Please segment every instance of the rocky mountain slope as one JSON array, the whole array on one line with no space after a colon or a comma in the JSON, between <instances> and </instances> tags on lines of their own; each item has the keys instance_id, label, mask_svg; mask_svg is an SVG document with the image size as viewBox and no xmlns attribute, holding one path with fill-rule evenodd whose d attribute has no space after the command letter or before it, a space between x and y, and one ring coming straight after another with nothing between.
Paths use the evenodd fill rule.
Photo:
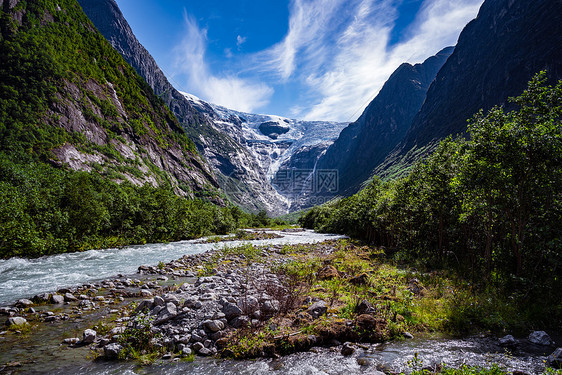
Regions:
<instances>
[{"instance_id":1,"label":"rocky mountain slope","mask_svg":"<svg viewBox=\"0 0 562 375\"><path fill-rule=\"evenodd\" d=\"M191 103L171 85L152 57L136 38L114 0L78 0L84 11L98 29L111 44L136 70L147 82L158 96L162 98L177 117L187 133L212 167L223 190L234 203L252 211L263 209L272 215L286 213L289 203L270 184L253 154L246 146L244 142L228 129L217 125L214 120L220 117L208 111L200 112L194 109Z\"/></svg>"},{"instance_id":2,"label":"rocky mountain slope","mask_svg":"<svg viewBox=\"0 0 562 375\"><path fill-rule=\"evenodd\" d=\"M262 175L270 186L274 187L283 201L287 203L286 210L293 210L299 206L298 202L302 197L302 191L295 188L295 170L304 176L310 174L314 169L319 158L333 142L341 131L348 124L335 122L317 121L303 121L271 115L251 114L228 109L224 107L208 103L192 95L184 93L185 96L195 108L206 116L213 123L215 127L227 133L247 150L257 165L256 171ZM281 175L287 176L288 180L279 181Z\"/></svg>"},{"instance_id":3,"label":"rocky mountain slope","mask_svg":"<svg viewBox=\"0 0 562 375\"><path fill-rule=\"evenodd\" d=\"M0 5L0 56L0 97L1 151L16 161L28 158L77 170L99 173L114 181L129 181L136 185L172 186L177 194L194 197L218 189L218 184L212 172L199 155L175 117L149 87L96 30L75 0L39 0L35 1L1 0Z\"/></svg>"},{"instance_id":4,"label":"rocky mountain slope","mask_svg":"<svg viewBox=\"0 0 562 375\"><path fill-rule=\"evenodd\" d=\"M318 169L333 169L339 171L339 188L334 194L350 195L358 191L362 183L370 177L374 168L381 163L388 154L402 139L408 130L414 117L422 106L428 89L439 70L453 51L453 47L448 47L421 63L413 65L406 63L402 64L389 78L373 101L368 106L358 120L351 124L343 130L337 140L328 149L318 162Z\"/></svg>"},{"instance_id":5,"label":"rocky mountain slope","mask_svg":"<svg viewBox=\"0 0 562 375\"><path fill-rule=\"evenodd\" d=\"M451 134L465 133L467 120L481 109L485 111L496 105L506 104L507 98L519 95L536 72L546 69L551 80L562 79L562 0L485 0L476 19L469 23L463 30L453 53L439 72L434 82L429 89L424 103L403 140L377 169L378 175L388 175L412 163L420 155L428 151L441 139Z\"/></svg>"}]
</instances>

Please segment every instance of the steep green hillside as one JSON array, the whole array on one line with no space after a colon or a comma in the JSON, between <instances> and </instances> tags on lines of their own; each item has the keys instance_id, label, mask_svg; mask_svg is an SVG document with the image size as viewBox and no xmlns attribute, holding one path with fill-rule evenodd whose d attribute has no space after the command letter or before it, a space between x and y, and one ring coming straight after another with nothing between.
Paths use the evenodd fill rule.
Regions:
<instances>
[{"instance_id":1,"label":"steep green hillside","mask_svg":"<svg viewBox=\"0 0 562 375\"><path fill-rule=\"evenodd\" d=\"M155 186L170 185L189 194L216 186L216 182L197 154L194 145L186 136L175 118L148 86L95 29L75 1L12 1L2 1L0 52L3 58L0 64L0 149L20 159L38 160L68 165L71 169L91 171L95 169L117 180L128 180L138 185L148 182Z\"/></svg>"},{"instance_id":2,"label":"steep green hillside","mask_svg":"<svg viewBox=\"0 0 562 375\"><path fill-rule=\"evenodd\" d=\"M213 174L200 157L175 117L150 88L96 30L75 0L0 0L0 257L41 255L97 247L183 239L211 233L223 233L236 227L244 215L236 208L226 207Z\"/></svg>"}]
</instances>

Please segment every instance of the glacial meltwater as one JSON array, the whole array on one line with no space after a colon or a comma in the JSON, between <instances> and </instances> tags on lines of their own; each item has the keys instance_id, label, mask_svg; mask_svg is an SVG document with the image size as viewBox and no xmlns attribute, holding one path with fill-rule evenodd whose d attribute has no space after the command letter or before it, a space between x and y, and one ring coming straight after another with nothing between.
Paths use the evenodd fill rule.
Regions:
<instances>
[{"instance_id":1,"label":"glacial meltwater","mask_svg":"<svg viewBox=\"0 0 562 375\"><path fill-rule=\"evenodd\" d=\"M201 240L190 240L163 244L153 244L130 246L120 249L91 250L83 252L63 254L42 257L37 259L29 259L13 258L6 260L0 260L0 306L13 302L21 298L29 298L36 294L55 291L59 288L100 280L120 274L134 274L140 265L157 265L160 261L167 262L180 258L184 255L201 253L217 247L239 245L244 242L238 241L215 243L197 243ZM308 230L297 232L289 232L275 231L281 238L253 241L254 245L313 243L343 237L338 235L322 234Z\"/></svg>"}]
</instances>

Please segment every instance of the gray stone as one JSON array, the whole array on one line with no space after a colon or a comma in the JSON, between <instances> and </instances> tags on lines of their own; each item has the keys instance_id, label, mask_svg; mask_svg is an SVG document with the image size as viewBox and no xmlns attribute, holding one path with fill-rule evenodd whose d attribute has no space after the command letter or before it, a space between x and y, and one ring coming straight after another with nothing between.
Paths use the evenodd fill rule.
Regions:
<instances>
[{"instance_id":1,"label":"gray stone","mask_svg":"<svg viewBox=\"0 0 562 375\"><path fill-rule=\"evenodd\" d=\"M203 347L203 348L198 351L198 354L202 356L209 356L213 355L213 351L211 349Z\"/></svg>"},{"instance_id":2,"label":"gray stone","mask_svg":"<svg viewBox=\"0 0 562 375\"><path fill-rule=\"evenodd\" d=\"M51 296L51 302L54 304L63 304L64 302L64 297L61 295L55 294Z\"/></svg>"},{"instance_id":3,"label":"gray stone","mask_svg":"<svg viewBox=\"0 0 562 375\"><path fill-rule=\"evenodd\" d=\"M19 308L25 308L29 307L34 304L33 303L31 300L27 299L21 299L16 302L15 306Z\"/></svg>"},{"instance_id":4,"label":"gray stone","mask_svg":"<svg viewBox=\"0 0 562 375\"><path fill-rule=\"evenodd\" d=\"M250 296L246 296L241 298L240 298L238 302L238 305L242 311L246 314L250 314L259 309L259 302L256 297Z\"/></svg>"},{"instance_id":5,"label":"gray stone","mask_svg":"<svg viewBox=\"0 0 562 375\"><path fill-rule=\"evenodd\" d=\"M191 309L199 309L202 307L202 303L198 300L194 298L189 298L191 299L187 299L184 303L184 307L187 307Z\"/></svg>"},{"instance_id":6,"label":"gray stone","mask_svg":"<svg viewBox=\"0 0 562 375\"><path fill-rule=\"evenodd\" d=\"M341 354L345 356L349 356L353 354L355 352L355 348L349 343L346 342L342 347L341 352Z\"/></svg>"},{"instance_id":7,"label":"gray stone","mask_svg":"<svg viewBox=\"0 0 562 375\"><path fill-rule=\"evenodd\" d=\"M166 303L163 298L159 296L155 296L153 300L153 304L156 306L165 306L166 304Z\"/></svg>"},{"instance_id":8,"label":"gray stone","mask_svg":"<svg viewBox=\"0 0 562 375\"><path fill-rule=\"evenodd\" d=\"M517 346L518 345L518 341L511 335L507 335L499 339L499 345L503 347L505 347L512 348Z\"/></svg>"},{"instance_id":9,"label":"gray stone","mask_svg":"<svg viewBox=\"0 0 562 375\"><path fill-rule=\"evenodd\" d=\"M97 334L95 330L90 329L86 329L83 334L82 344L90 344L94 342Z\"/></svg>"},{"instance_id":10,"label":"gray stone","mask_svg":"<svg viewBox=\"0 0 562 375\"><path fill-rule=\"evenodd\" d=\"M122 326L120 327L114 327L110 332L111 335L120 335L124 333L126 329L126 327Z\"/></svg>"},{"instance_id":11,"label":"gray stone","mask_svg":"<svg viewBox=\"0 0 562 375\"><path fill-rule=\"evenodd\" d=\"M140 292L141 297L151 297L153 294L150 290L146 289L141 289Z\"/></svg>"},{"instance_id":12,"label":"gray stone","mask_svg":"<svg viewBox=\"0 0 562 375\"><path fill-rule=\"evenodd\" d=\"M149 310L152 308L153 304L153 300L151 299L143 299L138 305L134 312L134 314L136 314L143 311Z\"/></svg>"},{"instance_id":13,"label":"gray stone","mask_svg":"<svg viewBox=\"0 0 562 375\"><path fill-rule=\"evenodd\" d=\"M180 336L177 341L178 342L182 344L187 344L189 343L191 339L191 335L187 334L186 335Z\"/></svg>"},{"instance_id":14,"label":"gray stone","mask_svg":"<svg viewBox=\"0 0 562 375\"><path fill-rule=\"evenodd\" d=\"M230 320L239 316L242 315L242 311L236 304L228 302L224 304L223 308L223 312L225 315L226 319Z\"/></svg>"},{"instance_id":15,"label":"gray stone","mask_svg":"<svg viewBox=\"0 0 562 375\"><path fill-rule=\"evenodd\" d=\"M63 344L72 345L79 343L80 339L76 337L72 338L67 338L63 340Z\"/></svg>"},{"instance_id":16,"label":"gray stone","mask_svg":"<svg viewBox=\"0 0 562 375\"><path fill-rule=\"evenodd\" d=\"M202 349L204 348L204 344L201 342L198 342L194 343L192 347L193 349L194 350L198 352Z\"/></svg>"},{"instance_id":17,"label":"gray stone","mask_svg":"<svg viewBox=\"0 0 562 375\"><path fill-rule=\"evenodd\" d=\"M223 329L224 329L224 323L219 320L206 320L208 321L204 321L203 324L207 329L214 333Z\"/></svg>"},{"instance_id":18,"label":"gray stone","mask_svg":"<svg viewBox=\"0 0 562 375\"><path fill-rule=\"evenodd\" d=\"M315 319L323 315L327 312L327 305L325 301L320 301L313 303L307 310L308 313Z\"/></svg>"},{"instance_id":19,"label":"gray stone","mask_svg":"<svg viewBox=\"0 0 562 375\"><path fill-rule=\"evenodd\" d=\"M104 356L108 359L114 359L118 358L119 354L123 348L120 344L116 343L111 343L105 346L104 347Z\"/></svg>"},{"instance_id":20,"label":"gray stone","mask_svg":"<svg viewBox=\"0 0 562 375\"><path fill-rule=\"evenodd\" d=\"M557 368L562 369L562 347L560 347L555 350L552 354L548 356L547 361L548 365L554 368Z\"/></svg>"},{"instance_id":21,"label":"gray stone","mask_svg":"<svg viewBox=\"0 0 562 375\"><path fill-rule=\"evenodd\" d=\"M229 321L230 326L231 326L234 328L241 328L246 327L249 325L250 321L249 317L244 315L236 317Z\"/></svg>"},{"instance_id":22,"label":"gray stone","mask_svg":"<svg viewBox=\"0 0 562 375\"><path fill-rule=\"evenodd\" d=\"M25 319L26 318L14 316L16 317L11 317L6 321L6 325L9 326L21 326L27 324L27 320Z\"/></svg>"},{"instance_id":23,"label":"gray stone","mask_svg":"<svg viewBox=\"0 0 562 375\"><path fill-rule=\"evenodd\" d=\"M262 305L261 309L266 315L270 315L275 313L279 311L280 307L280 305L279 301L275 300L266 300Z\"/></svg>"},{"instance_id":24,"label":"gray stone","mask_svg":"<svg viewBox=\"0 0 562 375\"><path fill-rule=\"evenodd\" d=\"M177 315L177 308L175 304L171 302L170 302L166 304L166 306L158 313L158 317L155 321L154 324L158 325L168 321L173 318Z\"/></svg>"},{"instance_id":25,"label":"gray stone","mask_svg":"<svg viewBox=\"0 0 562 375\"><path fill-rule=\"evenodd\" d=\"M407 339L413 339L414 337L410 332L404 331L402 335Z\"/></svg>"},{"instance_id":26,"label":"gray stone","mask_svg":"<svg viewBox=\"0 0 562 375\"><path fill-rule=\"evenodd\" d=\"M77 301L77 298L71 293L68 292L64 294L64 300L69 302L76 301Z\"/></svg>"},{"instance_id":27,"label":"gray stone","mask_svg":"<svg viewBox=\"0 0 562 375\"><path fill-rule=\"evenodd\" d=\"M166 303L170 302L176 305L177 307L180 304L178 298L176 296L168 294L169 295L164 296L164 300Z\"/></svg>"},{"instance_id":28,"label":"gray stone","mask_svg":"<svg viewBox=\"0 0 562 375\"><path fill-rule=\"evenodd\" d=\"M543 331L534 331L529 335L528 340L532 343L539 345L546 346L552 345L554 343L553 341L547 333Z\"/></svg>"}]
</instances>

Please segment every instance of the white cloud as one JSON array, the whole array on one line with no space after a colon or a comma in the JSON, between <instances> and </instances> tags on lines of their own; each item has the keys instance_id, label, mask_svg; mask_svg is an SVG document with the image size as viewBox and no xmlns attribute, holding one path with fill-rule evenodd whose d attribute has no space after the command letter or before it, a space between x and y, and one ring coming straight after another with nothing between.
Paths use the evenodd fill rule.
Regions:
<instances>
[{"instance_id":1,"label":"white cloud","mask_svg":"<svg viewBox=\"0 0 562 375\"><path fill-rule=\"evenodd\" d=\"M246 41L248 39L245 37L243 37L239 35L237 35L237 42L236 44L239 49Z\"/></svg>"},{"instance_id":2,"label":"white cloud","mask_svg":"<svg viewBox=\"0 0 562 375\"><path fill-rule=\"evenodd\" d=\"M320 98L300 114L302 118L310 120L326 119L344 121L354 121L378 92L393 71L403 62L417 63L436 53L441 49L449 45L454 45L461 30L476 14L483 0L426 0L407 34L411 37L393 46L387 46L392 30L392 24L376 22L377 19L386 19L378 14L392 15L392 7L383 1L362 1L355 9L356 14L354 19L339 37L336 50L331 58L332 63L322 72L309 74L307 78L308 90Z\"/></svg>"},{"instance_id":3,"label":"white cloud","mask_svg":"<svg viewBox=\"0 0 562 375\"><path fill-rule=\"evenodd\" d=\"M265 50L249 55L235 55L232 50L224 50L229 60L228 68L237 71L238 75L227 74L220 76L211 74L209 66L205 60L206 30L200 30L195 21L186 16L187 33L178 50L177 68L187 77L188 89L206 100L232 108L249 112L268 104L274 92L272 87L285 85L294 91L294 100L284 114L309 120L325 120L354 121L374 97L393 71L403 62L418 63L447 46L454 45L461 30L475 16L483 0L424 0L414 22L402 32L397 44L389 45L398 14L397 0L292 0L290 4L289 30L283 39ZM247 39L238 34L237 41L238 50ZM243 75L255 77L255 81L239 78Z\"/></svg>"},{"instance_id":4,"label":"white cloud","mask_svg":"<svg viewBox=\"0 0 562 375\"><path fill-rule=\"evenodd\" d=\"M180 74L185 79L186 91L194 94L207 101L225 106L229 108L247 112L251 112L267 104L273 93L273 89L264 83L256 82L240 78L234 75L225 75L219 76L212 74L208 64L205 58L207 42L207 30L199 28L195 20L186 15L185 17L186 29L185 36L181 42L175 49L175 63L176 75ZM229 49L224 51L227 56L232 53ZM244 39L239 36L239 40Z\"/></svg>"}]
</instances>

